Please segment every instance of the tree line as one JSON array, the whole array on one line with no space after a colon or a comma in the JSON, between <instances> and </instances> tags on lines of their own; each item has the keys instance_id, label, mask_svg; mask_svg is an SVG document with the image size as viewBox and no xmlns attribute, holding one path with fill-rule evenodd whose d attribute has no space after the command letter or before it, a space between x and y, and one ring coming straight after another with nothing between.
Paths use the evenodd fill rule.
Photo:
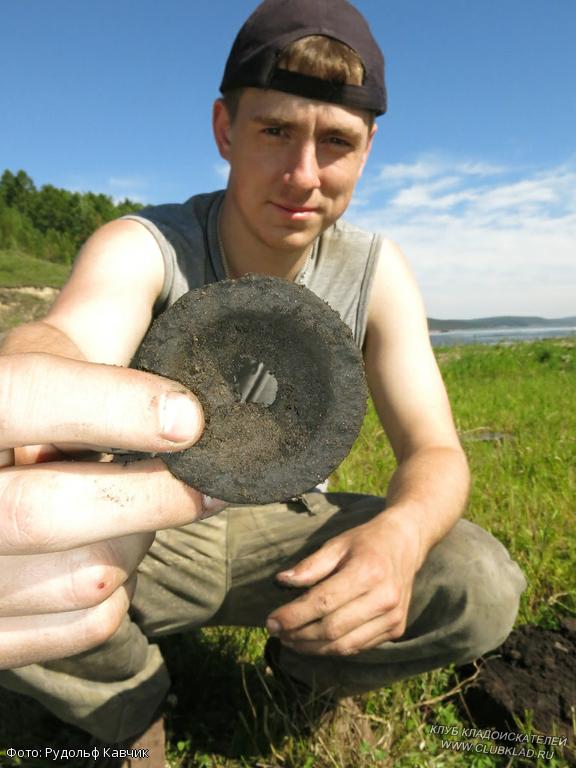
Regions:
<instances>
[{"instance_id":1,"label":"tree line","mask_svg":"<svg viewBox=\"0 0 576 768\"><path fill-rule=\"evenodd\" d=\"M0 250L18 251L37 258L66 264L70 264L84 241L100 226L105 223L142 207L139 203L126 199L117 204L109 196L102 194L73 192L47 184L38 189L25 171L21 170L14 173L6 169L0 179Z\"/></svg>"}]
</instances>

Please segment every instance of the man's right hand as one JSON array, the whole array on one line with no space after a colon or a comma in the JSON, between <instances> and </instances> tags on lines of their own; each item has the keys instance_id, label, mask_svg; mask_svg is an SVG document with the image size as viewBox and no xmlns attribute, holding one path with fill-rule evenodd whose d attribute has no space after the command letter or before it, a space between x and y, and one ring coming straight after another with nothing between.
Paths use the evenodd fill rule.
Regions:
<instances>
[{"instance_id":1,"label":"man's right hand","mask_svg":"<svg viewBox=\"0 0 576 768\"><path fill-rule=\"evenodd\" d=\"M123 465L117 463L60 461L15 466L14 449L23 446L55 445L100 450L110 447L149 452L166 452L186 449L200 438L204 424L202 409L195 397L179 384L154 375L119 367L93 364L46 354L29 353L0 356L0 668L18 667L33 662L68 656L101 644L114 634L127 610L134 587L136 568L153 541L155 530L188 524L206 514L202 494L175 479L157 458Z\"/></svg>"}]
</instances>

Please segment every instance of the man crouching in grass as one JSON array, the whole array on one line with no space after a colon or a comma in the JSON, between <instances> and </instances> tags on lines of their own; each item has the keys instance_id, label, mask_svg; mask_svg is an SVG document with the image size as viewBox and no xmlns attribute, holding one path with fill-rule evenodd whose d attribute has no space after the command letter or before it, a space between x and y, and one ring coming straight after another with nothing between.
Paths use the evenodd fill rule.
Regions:
<instances>
[{"instance_id":1,"label":"man crouching in grass","mask_svg":"<svg viewBox=\"0 0 576 768\"><path fill-rule=\"evenodd\" d=\"M372 399L398 462L385 498L312 490L292 503L207 510L200 493L181 484L155 458L128 467L63 461L1 470L3 519L7 520L2 554L15 592L0 615L10 641L0 645L1 684L36 698L62 719L109 743L156 745L148 765L164 765L161 707L170 683L154 638L207 625L266 626L271 635L266 654L275 673L336 698L371 690L445 664L467 662L501 643L512 629L525 579L499 542L461 517L469 491L469 473L428 336L426 317L417 287L398 247L378 235L355 228L342 220L376 137L376 118L386 111L383 56L364 18L345 0L265 0L240 30L228 60L213 117L214 140L231 169L226 190L194 196L188 202L154 207L103 226L84 245L70 279L45 320L17 328L5 340L2 373L43 386L44 408L26 408L31 387L10 387L14 427L3 448L26 445L51 444L75 442L155 451L178 450L198 440L204 423L195 397L175 393L166 380L117 367L129 364L152 319L189 289L252 272L305 284L340 313L362 351ZM74 435L69 435L61 418L75 408ZM158 420L150 419L150 403L163 403ZM300 589L297 598L278 588L279 584ZM26 587L33 583L36 596L32 605Z\"/></svg>"}]
</instances>

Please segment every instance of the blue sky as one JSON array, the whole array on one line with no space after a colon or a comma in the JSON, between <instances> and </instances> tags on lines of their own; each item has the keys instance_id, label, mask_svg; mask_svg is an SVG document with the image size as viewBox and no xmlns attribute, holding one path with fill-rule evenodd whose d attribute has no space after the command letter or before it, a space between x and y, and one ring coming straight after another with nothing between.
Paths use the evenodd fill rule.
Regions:
<instances>
[{"instance_id":1,"label":"blue sky","mask_svg":"<svg viewBox=\"0 0 576 768\"><path fill-rule=\"evenodd\" d=\"M576 2L565 0L358 0L357 7L367 16L386 56L389 112L381 119L375 148L347 216L352 222L386 232L402 246L417 276L431 317L472 317L499 314L536 314L553 317L576 314L576 51ZM226 167L213 146L209 115L235 31L256 4L251 0L164 0L1 0L0 169L27 170L38 186L48 183L76 190L90 190L151 203L183 200L194 193L214 189L225 184Z\"/></svg>"}]
</instances>

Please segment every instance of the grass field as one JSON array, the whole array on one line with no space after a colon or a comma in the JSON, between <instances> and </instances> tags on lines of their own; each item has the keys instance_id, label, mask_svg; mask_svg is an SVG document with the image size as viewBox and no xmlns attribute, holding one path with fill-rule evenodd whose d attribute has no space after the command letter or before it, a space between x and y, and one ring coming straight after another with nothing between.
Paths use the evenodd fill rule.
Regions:
<instances>
[{"instance_id":1,"label":"grass field","mask_svg":"<svg viewBox=\"0 0 576 768\"><path fill-rule=\"evenodd\" d=\"M440 736L430 731L434 725L461 726L451 670L435 671L360 698L334 723L314 724L310 708L299 704L266 675L261 653L267 636L262 630L207 629L193 635L168 638L161 643L175 685L168 701L169 765L173 768L429 768L494 768L507 765L563 768L569 764L559 755L545 762L513 762L484 754L460 754L443 749ZM529 586L522 600L519 621L554 627L560 615L576 615L576 340L562 340L492 347L472 346L439 350L438 357L450 395L458 429L471 465L474 481L468 516L498 537L524 569ZM44 714L36 704L7 693L0 693L0 749L13 744L29 748L48 745L73 748L87 746L87 737ZM371 407L354 449L332 479L331 490L357 490L384 495L394 461ZM0 765L55 765L59 762L0 757ZM363 739L361 725L371 728L375 744ZM518 727L530 730L528 713ZM304 725L295 725L295 709Z\"/></svg>"},{"instance_id":2,"label":"grass field","mask_svg":"<svg viewBox=\"0 0 576 768\"><path fill-rule=\"evenodd\" d=\"M0 250L0 287L34 286L60 288L66 280L70 272L70 266L38 259L17 251Z\"/></svg>"}]
</instances>

